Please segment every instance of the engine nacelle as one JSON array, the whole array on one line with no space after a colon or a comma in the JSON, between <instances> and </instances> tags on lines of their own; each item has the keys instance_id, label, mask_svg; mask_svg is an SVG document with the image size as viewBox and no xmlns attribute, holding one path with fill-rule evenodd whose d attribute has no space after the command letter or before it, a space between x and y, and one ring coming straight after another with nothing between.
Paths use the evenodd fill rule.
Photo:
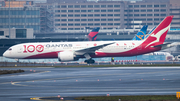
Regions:
<instances>
[{"instance_id":1,"label":"engine nacelle","mask_svg":"<svg viewBox=\"0 0 180 101\"><path fill-rule=\"evenodd\" d=\"M70 61L76 61L80 58L77 58L75 54L73 53L75 52L69 51L63 51L65 52L60 52L58 53L58 57L59 61L65 62Z\"/></svg>"}]
</instances>

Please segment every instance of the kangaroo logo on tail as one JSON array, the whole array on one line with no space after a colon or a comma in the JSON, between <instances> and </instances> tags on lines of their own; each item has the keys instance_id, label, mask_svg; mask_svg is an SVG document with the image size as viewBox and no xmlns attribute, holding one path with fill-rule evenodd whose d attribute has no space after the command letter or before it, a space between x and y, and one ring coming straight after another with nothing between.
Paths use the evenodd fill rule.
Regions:
<instances>
[{"instance_id":1,"label":"kangaroo logo on tail","mask_svg":"<svg viewBox=\"0 0 180 101\"><path fill-rule=\"evenodd\" d=\"M168 31L170 28L170 24L173 18L173 16L169 16L165 18L156 28L156 29L153 30L153 31L145 41L144 43L146 44L145 48L147 48L149 46L153 46L163 44Z\"/></svg>"}]
</instances>

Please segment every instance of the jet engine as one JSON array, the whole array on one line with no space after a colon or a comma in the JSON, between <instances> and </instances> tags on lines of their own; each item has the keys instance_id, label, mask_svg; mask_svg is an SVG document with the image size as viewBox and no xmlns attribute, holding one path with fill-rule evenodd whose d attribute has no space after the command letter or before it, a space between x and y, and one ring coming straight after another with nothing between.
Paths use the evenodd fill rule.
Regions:
<instances>
[{"instance_id":1,"label":"jet engine","mask_svg":"<svg viewBox=\"0 0 180 101\"><path fill-rule=\"evenodd\" d=\"M78 58L77 58L75 54L73 53L75 52L69 51L62 51L64 52L59 52L58 55L58 60L63 62L72 61L76 61L80 59Z\"/></svg>"}]
</instances>

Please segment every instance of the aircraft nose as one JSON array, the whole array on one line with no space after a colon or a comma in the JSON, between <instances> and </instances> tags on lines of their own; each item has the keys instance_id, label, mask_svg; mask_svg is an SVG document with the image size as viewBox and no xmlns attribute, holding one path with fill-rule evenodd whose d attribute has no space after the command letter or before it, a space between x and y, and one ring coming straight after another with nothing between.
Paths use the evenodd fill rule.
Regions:
<instances>
[{"instance_id":1,"label":"aircraft nose","mask_svg":"<svg viewBox=\"0 0 180 101\"><path fill-rule=\"evenodd\" d=\"M6 50L3 54L3 57L8 57L8 54Z\"/></svg>"}]
</instances>

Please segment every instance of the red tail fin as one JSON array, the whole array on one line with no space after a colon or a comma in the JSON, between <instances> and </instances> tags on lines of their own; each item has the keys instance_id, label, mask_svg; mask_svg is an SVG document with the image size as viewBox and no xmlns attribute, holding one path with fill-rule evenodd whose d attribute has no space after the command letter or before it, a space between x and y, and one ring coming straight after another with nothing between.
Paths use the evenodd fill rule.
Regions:
<instances>
[{"instance_id":1,"label":"red tail fin","mask_svg":"<svg viewBox=\"0 0 180 101\"><path fill-rule=\"evenodd\" d=\"M146 45L145 48L149 46L160 45L158 44L163 44L165 40L165 38L169 29L170 29L170 24L173 18L173 16L167 16L156 28L149 36L145 41L144 44Z\"/></svg>"},{"instance_id":2,"label":"red tail fin","mask_svg":"<svg viewBox=\"0 0 180 101\"><path fill-rule=\"evenodd\" d=\"M97 27L93 28L93 29L88 35L88 37L89 41L95 41L97 37L98 32L100 28L101 27Z\"/></svg>"}]
</instances>

